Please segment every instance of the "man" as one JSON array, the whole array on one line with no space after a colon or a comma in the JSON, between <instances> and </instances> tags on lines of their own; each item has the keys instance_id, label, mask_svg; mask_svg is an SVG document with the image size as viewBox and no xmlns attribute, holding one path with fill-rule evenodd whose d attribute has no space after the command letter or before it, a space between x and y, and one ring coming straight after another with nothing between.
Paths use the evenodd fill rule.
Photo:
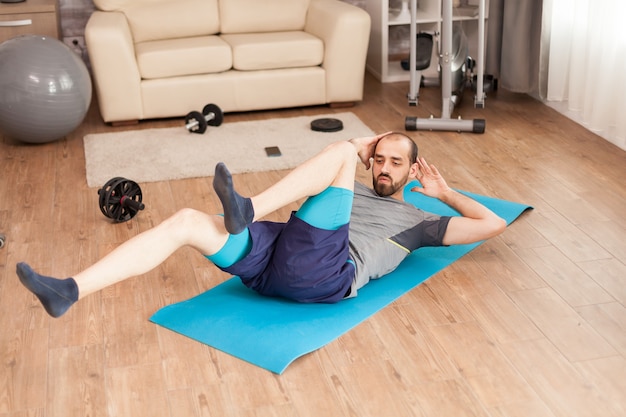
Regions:
<instances>
[{"instance_id":1,"label":"man","mask_svg":"<svg viewBox=\"0 0 626 417\"><path fill-rule=\"evenodd\" d=\"M357 295L359 289L369 281L390 272L412 251L420 247L471 243L489 238L503 232L506 222L476 201L450 189L436 168L417 156L417 146L408 136L394 131L373 137L358 138L332 144L260 194L247 198L234 191L231 175L222 163L217 166L213 184L224 210L224 215L210 215L191 209L183 209L159 225L131 239L88 268L67 279L57 279L38 274L25 263L17 264L17 273L24 286L36 295L51 316L58 317L79 299L122 280L150 271L183 246L193 246L221 269L240 277L245 285L264 295L285 297L300 302L335 302ZM439 199L458 211L462 216L448 217L426 213L403 201L403 188L414 179L418 179L422 185L411 190ZM305 197L305 201L286 223L258 221L269 213ZM359 159L372 172L373 190L354 180Z\"/></svg>"}]
</instances>

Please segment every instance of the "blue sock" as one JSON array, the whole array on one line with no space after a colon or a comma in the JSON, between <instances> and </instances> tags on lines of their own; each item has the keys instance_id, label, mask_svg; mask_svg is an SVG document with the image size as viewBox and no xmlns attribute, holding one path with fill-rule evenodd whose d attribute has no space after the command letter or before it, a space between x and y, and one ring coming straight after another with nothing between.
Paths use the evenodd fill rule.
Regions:
<instances>
[{"instance_id":1,"label":"blue sock","mask_svg":"<svg viewBox=\"0 0 626 417\"><path fill-rule=\"evenodd\" d=\"M25 287L38 297L43 306L50 316L54 317L58 317L65 313L78 299L79 290L74 278L58 279L41 275L35 272L30 266L25 263L18 263L16 269L17 274L20 280Z\"/></svg>"},{"instance_id":2,"label":"blue sock","mask_svg":"<svg viewBox=\"0 0 626 417\"><path fill-rule=\"evenodd\" d=\"M243 197L234 190L231 174L223 163L219 162L215 169L215 176L213 182L213 186L222 204L224 212L224 219L226 230L232 234L239 234L254 220L254 211L251 200L252 199Z\"/></svg>"}]
</instances>

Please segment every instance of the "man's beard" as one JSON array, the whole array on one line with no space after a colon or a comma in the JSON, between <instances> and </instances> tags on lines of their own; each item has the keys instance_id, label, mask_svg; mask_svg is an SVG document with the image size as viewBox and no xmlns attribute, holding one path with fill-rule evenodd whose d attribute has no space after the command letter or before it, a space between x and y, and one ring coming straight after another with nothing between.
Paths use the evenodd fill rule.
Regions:
<instances>
[{"instance_id":1,"label":"man's beard","mask_svg":"<svg viewBox=\"0 0 626 417\"><path fill-rule=\"evenodd\" d=\"M386 174L380 174L379 176L373 179L373 187L375 191L379 196L384 197L390 196L392 195L401 188L398 184L394 182L390 176ZM382 177L386 178L390 181L386 183L380 183L379 180Z\"/></svg>"}]
</instances>

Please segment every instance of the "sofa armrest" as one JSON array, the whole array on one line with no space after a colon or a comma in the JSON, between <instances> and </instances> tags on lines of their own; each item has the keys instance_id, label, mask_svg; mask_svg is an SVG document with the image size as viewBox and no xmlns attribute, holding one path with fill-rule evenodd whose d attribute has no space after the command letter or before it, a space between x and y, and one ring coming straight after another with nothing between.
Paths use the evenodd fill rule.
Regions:
<instances>
[{"instance_id":1,"label":"sofa armrest","mask_svg":"<svg viewBox=\"0 0 626 417\"><path fill-rule=\"evenodd\" d=\"M136 120L143 119L143 108L141 97L140 83L141 79L135 56L133 38L125 15L120 12L111 12L95 11L91 16L85 28L85 38L90 61L101 114L105 122Z\"/></svg>"},{"instance_id":2,"label":"sofa armrest","mask_svg":"<svg viewBox=\"0 0 626 417\"><path fill-rule=\"evenodd\" d=\"M305 25L305 31L318 37L324 41L324 58L322 66L326 71L326 90L327 102L334 103L358 101L362 100L364 83L365 65L370 33L370 16L366 11L358 7L339 0L311 0Z\"/></svg>"}]
</instances>

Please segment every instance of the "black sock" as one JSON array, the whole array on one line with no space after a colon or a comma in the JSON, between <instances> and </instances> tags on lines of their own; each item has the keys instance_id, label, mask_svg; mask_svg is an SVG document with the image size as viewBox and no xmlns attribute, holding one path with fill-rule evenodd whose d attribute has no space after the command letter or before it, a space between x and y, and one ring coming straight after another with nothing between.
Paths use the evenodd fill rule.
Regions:
<instances>
[{"instance_id":1,"label":"black sock","mask_svg":"<svg viewBox=\"0 0 626 417\"><path fill-rule=\"evenodd\" d=\"M213 186L223 205L225 226L228 232L232 234L239 234L253 221L254 215L254 209L250 198L243 197L236 192L233 187L232 176L224 164L220 162L216 165Z\"/></svg>"},{"instance_id":2,"label":"black sock","mask_svg":"<svg viewBox=\"0 0 626 417\"><path fill-rule=\"evenodd\" d=\"M18 263L16 271L23 285L34 294L36 295L48 313L53 317L58 317L65 313L78 299L79 292L77 284L73 278L62 279L58 279L40 275L33 271L31 267L25 263Z\"/></svg>"}]
</instances>

